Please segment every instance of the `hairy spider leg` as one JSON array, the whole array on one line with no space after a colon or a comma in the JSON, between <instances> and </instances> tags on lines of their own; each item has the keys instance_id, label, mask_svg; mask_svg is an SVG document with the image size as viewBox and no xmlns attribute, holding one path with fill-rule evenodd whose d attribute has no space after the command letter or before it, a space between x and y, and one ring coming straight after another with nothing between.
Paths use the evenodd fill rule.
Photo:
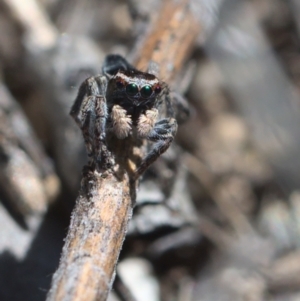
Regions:
<instances>
[{"instance_id":1,"label":"hairy spider leg","mask_svg":"<svg viewBox=\"0 0 300 301\"><path fill-rule=\"evenodd\" d=\"M106 141L106 131L107 109L105 94L107 84L107 80L105 76L99 76L95 77L91 77L84 81L82 85L80 86L78 94L72 107L70 114L79 126L82 131L88 154L99 168L101 162L101 167L106 168L110 167L112 164L110 157L110 153L107 149L105 139Z\"/></svg>"},{"instance_id":2,"label":"hairy spider leg","mask_svg":"<svg viewBox=\"0 0 300 301\"><path fill-rule=\"evenodd\" d=\"M71 109L70 114L73 118L81 130L82 130L83 136L87 150L88 155L90 158L93 154L93 151L91 138L90 131L91 133L90 125L92 124L91 120L91 116L93 109L94 99L95 97L89 93L88 84L88 79L82 83L79 89L78 94L73 105Z\"/></svg>"},{"instance_id":3,"label":"hairy spider leg","mask_svg":"<svg viewBox=\"0 0 300 301\"><path fill-rule=\"evenodd\" d=\"M168 118L164 118L156 122L153 128L150 132L146 138L151 141L156 142L151 150L142 161L135 173L135 177L137 178L144 173L144 172L153 162L157 160L160 155L167 151L175 137L177 130L178 125L176 119L172 117ZM170 97L169 89L166 84L160 94L160 96L157 105L165 104L167 116L174 116L174 112L172 107L172 103Z\"/></svg>"},{"instance_id":4,"label":"hairy spider leg","mask_svg":"<svg viewBox=\"0 0 300 301\"><path fill-rule=\"evenodd\" d=\"M94 148L93 146L94 152L94 158L97 165L101 164L104 168L108 167L112 164L109 159L110 153L107 148L106 143L106 130L107 112L106 99L102 96L97 96L96 99L94 115L95 114L94 121L95 119L94 128L93 138Z\"/></svg>"},{"instance_id":5,"label":"hairy spider leg","mask_svg":"<svg viewBox=\"0 0 300 301\"><path fill-rule=\"evenodd\" d=\"M143 174L146 169L162 154L169 148L176 134L177 130L177 121L173 118L166 118L157 122L154 127L150 134L148 135L147 139L154 142L157 142L152 149L142 161L136 171L136 178Z\"/></svg>"},{"instance_id":6,"label":"hairy spider leg","mask_svg":"<svg viewBox=\"0 0 300 301\"><path fill-rule=\"evenodd\" d=\"M92 109L92 104L94 104L94 96L89 96L91 97L87 97L83 100L82 107L80 124L78 123L82 132L86 147L87 151L88 157L92 157L93 155L93 144L91 139L92 125L91 117L93 108ZM78 117L77 120L79 120Z\"/></svg>"}]
</instances>

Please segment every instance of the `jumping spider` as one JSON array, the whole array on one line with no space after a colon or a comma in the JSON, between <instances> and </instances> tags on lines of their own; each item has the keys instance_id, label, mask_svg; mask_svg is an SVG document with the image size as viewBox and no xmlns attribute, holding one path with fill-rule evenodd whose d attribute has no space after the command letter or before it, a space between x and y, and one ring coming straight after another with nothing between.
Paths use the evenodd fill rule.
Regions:
<instances>
[{"instance_id":1,"label":"jumping spider","mask_svg":"<svg viewBox=\"0 0 300 301\"><path fill-rule=\"evenodd\" d=\"M174 112L168 86L152 74L139 71L132 66L122 57L118 55L108 55L104 63L102 71L103 75L88 78L81 85L76 99L71 109L70 114L82 130L88 154L98 170L105 170L111 168L114 163L114 160L107 147L106 136L110 129L118 139L123 139L131 135L136 135L137 139L147 139L156 143L153 148L142 161L134 175L138 177L163 153L168 149L177 131L177 122L174 116Z\"/></svg>"}]
</instances>

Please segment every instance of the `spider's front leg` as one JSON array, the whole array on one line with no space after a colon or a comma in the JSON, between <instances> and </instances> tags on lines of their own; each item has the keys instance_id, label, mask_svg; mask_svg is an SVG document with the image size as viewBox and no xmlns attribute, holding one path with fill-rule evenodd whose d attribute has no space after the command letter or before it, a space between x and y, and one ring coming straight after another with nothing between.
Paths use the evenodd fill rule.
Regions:
<instances>
[{"instance_id":1,"label":"spider's front leg","mask_svg":"<svg viewBox=\"0 0 300 301\"><path fill-rule=\"evenodd\" d=\"M152 109L148 110L143 114L139 118L137 128L137 132L139 137L155 142L154 146L150 152L146 156L142 161L140 165L136 170L135 177L138 178L153 162L157 160L159 156L165 152L170 146L176 134L178 125L177 126L177 121L174 117L174 112L172 104L172 100L170 96L170 91L168 86L163 82L159 83L163 88L159 94L156 99L156 105ZM168 116L156 122L158 115Z\"/></svg>"},{"instance_id":2,"label":"spider's front leg","mask_svg":"<svg viewBox=\"0 0 300 301\"><path fill-rule=\"evenodd\" d=\"M74 119L82 131L87 150L88 155L95 164L98 169L109 169L113 163L113 160L110 153L107 148L106 143L106 132L107 110L105 95L107 80L105 76L98 76L89 78L83 82L79 89L79 92L71 109L70 114Z\"/></svg>"},{"instance_id":3,"label":"spider's front leg","mask_svg":"<svg viewBox=\"0 0 300 301\"><path fill-rule=\"evenodd\" d=\"M177 130L177 122L175 118L165 118L155 123L152 129L145 138L156 143L153 148L146 156L142 161L139 167L137 168L135 177L137 178L144 173L144 172L153 162L157 160L159 156L165 152L170 146L176 134ZM155 115L155 109L146 112L146 114ZM141 117L140 120L143 118L145 117Z\"/></svg>"}]
</instances>

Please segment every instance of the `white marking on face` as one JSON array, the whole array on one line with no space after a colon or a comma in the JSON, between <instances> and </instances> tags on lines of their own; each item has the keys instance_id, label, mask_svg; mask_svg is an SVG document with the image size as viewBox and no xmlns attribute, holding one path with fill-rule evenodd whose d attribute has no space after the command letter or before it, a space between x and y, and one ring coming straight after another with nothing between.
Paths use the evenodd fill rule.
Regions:
<instances>
[{"instance_id":1,"label":"white marking on face","mask_svg":"<svg viewBox=\"0 0 300 301\"><path fill-rule=\"evenodd\" d=\"M159 81L157 78L151 79L142 78L136 77L127 76L127 75L121 72L119 72L115 75L115 79L122 79L125 83L126 85L129 84L133 83L138 85L141 89L143 86L149 84L147 85L153 86L159 83Z\"/></svg>"}]
</instances>

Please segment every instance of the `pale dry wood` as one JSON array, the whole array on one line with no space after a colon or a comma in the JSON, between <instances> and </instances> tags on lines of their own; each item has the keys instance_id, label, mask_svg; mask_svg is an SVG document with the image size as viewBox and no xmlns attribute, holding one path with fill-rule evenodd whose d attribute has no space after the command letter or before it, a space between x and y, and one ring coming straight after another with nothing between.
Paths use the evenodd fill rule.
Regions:
<instances>
[{"instance_id":1,"label":"pale dry wood","mask_svg":"<svg viewBox=\"0 0 300 301\"><path fill-rule=\"evenodd\" d=\"M83 180L80 194L77 200L76 206L73 212L68 234L61 258L59 269L54 275L52 287L46 300L106 300L108 293L111 288L114 279L115 267L125 236L127 224L132 214L132 202L129 187L129 177L124 175L123 181L118 180L114 175L110 174L104 179L97 172L89 170L85 175Z\"/></svg>"},{"instance_id":2,"label":"pale dry wood","mask_svg":"<svg viewBox=\"0 0 300 301\"><path fill-rule=\"evenodd\" d=\"M141 70L146 70L150 61L155 62L159 67L159 77L163 80L169 83L175 76L182 67L188 56L192 50L201 28L199 22L197 21L192 13L189 1L187 0L176 1L172 0L163 1L159 14L153 18L152 26L142 42L139 46L135 59L134 65Z\"/></svg>"},{"instance_id":3,"label":"pale dry wood","mask_svg":"<svg viewBox=\"0 0 300 301\"><path fill-rule=\"evenodd\" d=\"M115 268L126 233L128 223L131 218L135 197L137 182L132 180L133 173L136 168L137 160L143 155L138 147L134 147L131 138L120 140L115 137L109 137L108 143L112 148L117 165L114 171L107 171L103 173L98 173L93 166L86 166L84 170L80 193L73 212L71 222L58 269L54 275L52 285L47 300L85 300L106 300L114 279Z\"/></svg>"}]
</instances>

